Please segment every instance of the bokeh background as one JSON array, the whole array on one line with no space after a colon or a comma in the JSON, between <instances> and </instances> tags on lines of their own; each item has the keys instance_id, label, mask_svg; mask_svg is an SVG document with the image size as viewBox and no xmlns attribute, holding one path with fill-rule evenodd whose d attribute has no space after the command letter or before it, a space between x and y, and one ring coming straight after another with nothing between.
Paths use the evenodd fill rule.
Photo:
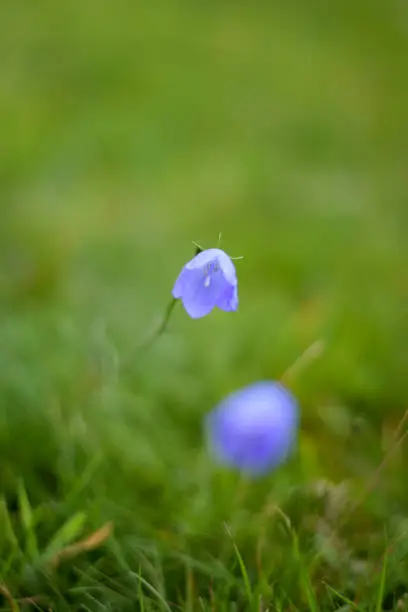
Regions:
<instances>
[{"instance_id":1,"label":"bokeh background","mask_svg":"<svg viewBox=\"0 0 408 612\"><path fill-rule=\"evenodd\" d=\"M295 491L324 480L327 487L350 481L355 501L390 445L391 432L408 407L407 233L408 143L408 6L404 1L282 2L129 2L131 1L4 2L0 9L0 458L1 511L10 518L31 572L28 578L5 530L2 536L2 558L11 559L2 574L18 595L48 590L35 570L53 534L77 511L85 513L84 531L114 521L117 537L91 560L84 555L73 563L82 570L58 577L61 603L67 592L77 602L84 592L69 590L89 578L88 569L101 558L118 577L125 566L142 572L164 598L176 599L185 587L185 567L201 558L195 570L224 581L217 559L229 544L223 525L238 514L242 523L236 534L249 568L254 564L253 552L266 522L258 517L269 497L289 509ZM324 340L325 352L290 382L303 410L298 452L290 465L253 486L250 495L237 501L237 476L217 469L205 451L201 419L225 394L256 379L278 378L311 344ZM179 269L194 254L193 239L207 248L216 245L220 231L225 252L245 258L237 263L240 305L237 313L214 312L200 321L191 321L180 306L174 312L166 332L143 357L132 352L161 319ZM358 525L348 522L347 538L360 563L381 552L385 523L392 538L408 511L403 445L362 505ZM281 571L285 564L277 546L267 557L271 573ZM356 584L339 566L331 573L335 585ZM21 504L26 494L33 516L21 522ZM33 537L37 546L28 553L22 542ZM300 501L294 509L311 519ZM116 592L115 611L125 605ZM316 554L308 538L304 549Z\"/></svg>"}]
</instances>

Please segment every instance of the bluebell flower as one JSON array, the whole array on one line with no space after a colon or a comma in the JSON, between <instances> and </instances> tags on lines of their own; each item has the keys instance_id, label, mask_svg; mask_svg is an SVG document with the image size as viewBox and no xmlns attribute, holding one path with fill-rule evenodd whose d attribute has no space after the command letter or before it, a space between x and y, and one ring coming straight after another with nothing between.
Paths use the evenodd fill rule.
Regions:
<instances>
[{"instance_id":1,"label":"bluebell flower","mask_svg":"<svg viewBox=\"0 0 408 612\"><path fill-rule=\"evenodd\" d=\"M250 385L227 396L207 417L207 431L211 448L217 460L224 465L236 468L253 476L260 475L278 466L288 457L297 435L299 416L298 404L290 392L278 382L262 381Z\"/></svg>"},{"instance_id":2,"label":"bluebell flower","mask_svg":"<svg viewBox=\"0 0 408 612\"><path fill-rule=\"evenodd\" d=\"M230 257L223 250L216 248L212 248L200 252L184 266L175 283L172 294L175 299L181 299L185 309L192 319L206 316L215 306L225 311L237 311L238 303L237 280L235 267Z\"/></svg>"}]
</instances>

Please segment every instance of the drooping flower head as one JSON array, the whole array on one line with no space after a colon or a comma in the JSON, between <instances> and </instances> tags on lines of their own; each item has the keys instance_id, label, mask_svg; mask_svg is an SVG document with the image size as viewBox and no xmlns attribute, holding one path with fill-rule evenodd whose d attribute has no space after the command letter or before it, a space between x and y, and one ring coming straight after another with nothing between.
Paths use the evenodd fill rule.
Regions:
<instances>
[{"instance_id":1,"label":"drooping flower head","mask_svg":"<svg viewBox=\"0 0 408 612\"><path fill-rule=\"evenodd\" d=\"M230 257L223 250L216 248L212 248L200 252L184 266L175 283L172 294L174 298L181 300L188 314L193 318L205 317L215 306L225 311L237 311L238 303L237 280L235 267Z\"/></svg>"},{"instance_id":2,"label":"drooping flower head","mask_svg":"<svg viewBox=\"0 0 408 612\"><path fill-rule=\"evenodd\" d=\"M234 467L253 476L260 475L278 466L287 458L296 438L299 418L298 404L290 392L278 382L262 381L250 385L227 396L207 417L207 431L211 449L218 461L227 466Z\"/></svg>"}]
</instances>

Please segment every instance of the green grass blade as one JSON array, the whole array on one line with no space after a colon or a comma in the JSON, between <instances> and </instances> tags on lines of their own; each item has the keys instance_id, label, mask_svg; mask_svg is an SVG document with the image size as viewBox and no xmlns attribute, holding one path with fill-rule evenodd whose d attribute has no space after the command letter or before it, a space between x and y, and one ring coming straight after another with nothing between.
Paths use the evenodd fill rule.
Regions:
<instances>
[{"instance_id":1,"label":"green grass blade","mask_svg":"<svg viewBox=\"0 0 408 612\"><path fill-rule=\"evenodd\" d=\"M297 536L292 527L291 529L295 556L298 564L300 575L301 582L308 604L310 612L318 612L318 607L313 587L310 580L309 573L306 568L300 553L299 545Z\"/></svg>"},{"instance_id":2,"label":"green grass blade","mask_svg":"<svg viewBox=\"0 0 408 612\"><path fill-rule=\"evenodd\" d=\"M142 571L141 566L139 566L138 577L138 601L140 608L140 612L145 612L145 602L141 579L142 575Z\"/></svg>"},{"instance_id":3,"label":"green grass blade","mask_svg":"<svg viewBox=\"0 0 408 612\"><path fill-rule=\"evenodd\" d=\"M349 599L340 593L335 589L328 584L324 583L328 591L334 595L345 604L354 610L360 610L359 606Z\"/></svg>"},{"instance_id":4,"label":"green grass blade","mask_svg":"<svg viewBox=\"0 0 408 612\"><path fill-rule=\"evenodd\" d=\"M238 548L227 525L226 524L226 529L228 534L231 539L234 551L237 558L238 562L244 582L246 594L249 602L251 605L252 599L252 591L247 571L246 570L245 564Z\"/></svg>"},{"instance_id":5,"label":"green grass blade","mask_svg":"<svg viewBox=\"0 0 408 612\"><path fill-rule=\"evenodd\" d=\"M65 522L63 526L58 530L49 543L43 554L43 559L48 559L56 555L64 548L76 540L83 530L87 516L82 512L78 512Z\"/></svg>"},{"instance_id":6,"label":"green grass blade","mask_svg":"<svg viewBox=\"0 0 408 612\"><path fill-rule=\"evenodd\" d=\"M4 498L0 498L0 546L2 547L7 542L12 548L13 552L20 551L20 549L18 541L12 525L7 505Z\"/></svg>"},{"instance_id":7,"label":"green grass blade","mask_svg":"<svg viewBox=\"0 0 408 612\"><path fill-rule=\"evenodd\" d=\"M243 561L242 557L236 544L233 541L233 547L238 560L238 561L244 581L246 593L248 598L248 601L251 602L252 600L252 592L249 579L248 576L245 565Z\"/></svg>"},{"instance_id":8,"label":"green grass blade","mask_svg":"<svg viewBox=\"0 0 408 612\"><path fill-rule=\"evenodd\" d=\"M382 604L384 597L386 580L387 568L387 563L388 555L387 557L387 550L383 556L383 560L381 576L380 585L377 597L376 612L382 612L383 608Z\"/></svg>"},{"instance_id":9,"label":"green grass blade","mask_svg":"<svg viewBox=\"0 0 408 612\"><path fill-rule=\"evenodd\" d=\"M151 592L166 611L167 612L172 612L171 608L158 590L139 574L136 574L137 578L137 580Z\"/></svg>"},{"instance_id":10,"label":"green grass blade","mask_svg":"<svg viewBox=\"0 0 408 612\"><path fill-rule=\"evenodd\" d=\"M293 527L289 518L279 507L276 507L277 512L281 517L289 534L292 539L294 557L297 563L300 575L301 584L308 603L309 609L312 612L318 612L318 607L314 590L310 580L309 572L305 566L301 554L297 535L293 528Z\"/></svg>"},{"instance_id":11,"label":"green grass blade","mask_svg":"<svg viewBox=\"0 0 408 612\"><path fill-rule=\"evenodd\" d=\"M34 519L33 512L23 483L20 479L17 492L20 511L20 516L26 539L26 551L30 559L33 560L37 559L39 555L37 539L34 528Z\"/></svg>"}]
</instances>

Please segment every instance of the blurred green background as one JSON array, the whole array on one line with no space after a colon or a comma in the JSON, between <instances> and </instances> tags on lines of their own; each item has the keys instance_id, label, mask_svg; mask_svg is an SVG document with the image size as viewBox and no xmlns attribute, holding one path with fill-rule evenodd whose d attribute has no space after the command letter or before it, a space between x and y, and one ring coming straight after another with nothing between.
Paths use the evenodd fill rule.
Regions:
<instances>
[{"instance_id":1,"label":"blurred green background","mask_svg":"<svg viewBox=\"0 0 408 612\"><path fill-rule=\"evenodd\" d=\"M76 511L84 512L90 529L112 519L117 527L116 548L100 555L120 575L122 567L142 568L164 598L166 579L184 589L185 579L180 560L159 572L156 560L176 554L206 559L218 558L223 522L235 514L236 476L217 471L203 449L202 418L227 392L263 377L277 379L316 339L325 341L326 352L291 382L303 410L299 452L293 464L255 486L246 510L242 547L251 551L262 525L257 514L268 494L284 505L295 488L323 478L338 483L347 477L359 491L380 461L389 443L389 433L408 407L407 231L408 93L408 5L403 1L286 2L129 2L4 1L0 9L0 339L0 481L5 512L10 513L25 562L36 569L51 535ZM149 352L121 364L160 319L181 266L193 255L192 239L207 247L215 246L220 231L225 252L245 259L237 263L240 305L237 313L214 312L200 321L191 321L181 307L174 312L167 331ZM401 456L365 505L364 525L371 534L382 534L383 523L408 512L408 494ZM8 537L3 534L3 579L19 593L34 594L31 584ZM35 517L21 526L22 486L27 494ZM79 579L76 573L58 587L62 600ZM270 572L281 571L282 558L271 553ZM34 536L38 547L29 554L21 542ZM96 560L81 558L83 576Z\"/></svg>"}]
</instances>

